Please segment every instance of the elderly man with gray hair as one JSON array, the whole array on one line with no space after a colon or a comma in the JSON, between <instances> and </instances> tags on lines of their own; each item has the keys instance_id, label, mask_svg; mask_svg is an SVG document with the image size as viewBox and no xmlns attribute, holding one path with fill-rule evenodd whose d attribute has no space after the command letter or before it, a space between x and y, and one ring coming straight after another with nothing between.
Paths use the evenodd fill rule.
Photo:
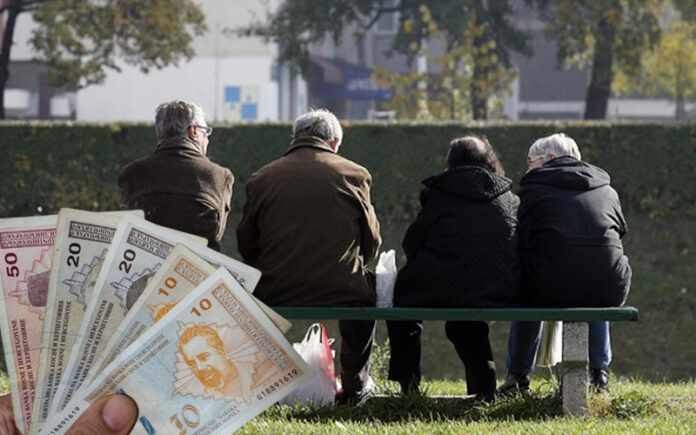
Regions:
<instances>
[{"instance_id":1,"label":"elderly man with gray hair","mask_svg":"<svg viewBox=\"0 0 696 435\"><path fill-rule=\"evenodd\" d=\"M154 154L130 163L121 171L118 180L122 195L122 203L125 208L144 210L146 219L157 224L204 237L208 240L208 246L219 251L221 240L225 230L230 207L234 177L230 170L210 161L206 156L212 128L207 125L204 111L195 104L185 101L172 101L162 104L156 109L155 126L158 141Z\"/></svg>"},{"instance_id":2,"label":"elderly man with gray hair","mask_svg":"<svg viewBox=\"0 0 696 435\"><path fill-rule=\"evenodd\" d=\"M533 143L528 152L528 171L520 182L518 218L518 237L523 276L523 294L527 305L549 307L606 307L623 305L628 295L632 272L621 241L627 229L617 192L611 187L609 175L602 169L583 161L577 145L573 139L561 133L542 138ZM536 353L540 339L541 322L512 322L509 338L507 364L508 376L497 392L504 394L528 389ZM589 350L591 383L596 391L608 389L608 366L611 360L609 322L589 322Z\"/></svg>"},{"instance_id":3,"label":"elderly man with gray hair","mask_svg":"<svg viewBox=\"0 0 696 435\"><path fill-rule=\"evenodd\" d=\"M333 306L374 306L376 300L374 276L365 265L374 259L381 241L378 221L370 199L371 175L365 168L337 154L343 138L342 128L336 116L327 110L319 109L303 114L294 121L292 141L284 156L266 165L251 176L246 185L246 200L241 221L237 229L238 249L246 262L262 271L262 276L255 290L255 296L269 305ZM374 321L342 321L338 322L342 338L341 357L343 393L336 399L340 403L361 403L371 394L373 387L368 364L374 337Z\"/></svg>"}]
</instances>

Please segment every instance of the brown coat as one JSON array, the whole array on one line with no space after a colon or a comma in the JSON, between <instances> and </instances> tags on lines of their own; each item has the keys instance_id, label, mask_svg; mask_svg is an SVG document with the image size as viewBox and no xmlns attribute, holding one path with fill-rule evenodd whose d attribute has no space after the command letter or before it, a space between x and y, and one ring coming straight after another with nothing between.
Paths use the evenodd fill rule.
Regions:
<instances>
[{"instance_id":1,"label":"brown coat","mask_svg":"<svg viewBox=\"0 0 696 435\"><path fill-rule=\"evenodd\" d=\"M122 195L122 203L126 208L144 210L146 219L154 223L207 238L209 247L220 250L220 242L224 233L230 208L234 178L230 170L214 163L201 153L197 145L188 138L173 138L162 141L157 147L154 154L130 163L121 171L118 181Z\"/></svg>"},{"instance_id":2,"label":"brown coat","mask_svg":"<svg viewBox=\"0 0 696 435\"><path fill-rule=\"evenodd\" d=\"M261 300L272 305L375 305L374 278L368 274L365 264L373 259L381 242L378 221L370 201L371 176L366 169L336 154L319 138L310 137L294 140L285 156L267 165L251 176L246 185L247 198L242 219L237 229L238 247L245 261L262 271L262 277L254 293Z\"/></svg>"}]
</instances>

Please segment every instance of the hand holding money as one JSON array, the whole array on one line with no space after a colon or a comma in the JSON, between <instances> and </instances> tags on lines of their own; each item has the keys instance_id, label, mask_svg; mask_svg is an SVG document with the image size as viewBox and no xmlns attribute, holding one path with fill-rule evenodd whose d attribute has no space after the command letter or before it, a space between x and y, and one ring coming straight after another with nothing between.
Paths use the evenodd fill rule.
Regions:
<instances>
[{"instance_id":1,"label":"hand holding money","mask_svg":"<svg viewBox=\"0 0 696 435\"><path fill-rule=\"evenodd\" d=\"M131 431L136 422L138 411L137 406L132 399L124 395L117 394L105 397L93 403L85 412L71 427L67 432L67 435L79 435L83 434L102 435L126 435Z\"/></svg>"},{"instance_id":2,"label":"hand holding money","mask_svg":"<svg viewBox=\"0 0 696 435\"><path fill-rule=\"evenodd\" d=\"M10 393L0 396L0 434L7 435L12 435L16 434L16 430L13 412L12 401Z\"/></svg>"},{"instance_id":3,"label":"hand holding money","mask_svg":"<svg viewBox=\"0 0 696 435\"><path fill-rule=\"evenodd\" d=\"M58 216L0 219L0 288L0 321L12 393L0 405L0 435L19 434L144 433L230 433L312 377L310 369L282 335L291 324L251 295L261 275L258 270L203 246L203 239L155 225L130 213L97 213L63 209Z\"/></svg>"},{"instance_id":4,"label":"hand holding money","mask_svg":"<svg viewBox=\"0 0 696 435\"><path fill-rule=\"evenodd\" d=\"M96 435L125 435L129 433L134 425L138 414L137 406L133 400L124 395L110 395L90 405L81 418L72 425L66 434L71 435L89 434ZM0 396L0 435L15 435L17 432L14 419L10 394Z\"/></svg>"}]
</instances>

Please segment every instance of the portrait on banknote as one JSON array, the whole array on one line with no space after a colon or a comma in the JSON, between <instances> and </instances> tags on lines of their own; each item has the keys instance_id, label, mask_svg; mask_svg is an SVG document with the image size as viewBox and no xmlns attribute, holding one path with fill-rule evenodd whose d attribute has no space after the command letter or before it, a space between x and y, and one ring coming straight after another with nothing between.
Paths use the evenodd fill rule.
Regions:
<instances>
[{"instance_id":1,"label":"portrait on banknote","mask_svg":"<svg viewBox=\"0 0 696 435\"><path fill-rule=\"evenodd\" d=\"M260 349L239 326L196 324L181 324L180 328L176 370L177 387L174 394L189 394L215 398L238 399L248 404L251 402L255 385L253 377L255 373L255 365L262 357Z\"/></svg>"}]
</instances>

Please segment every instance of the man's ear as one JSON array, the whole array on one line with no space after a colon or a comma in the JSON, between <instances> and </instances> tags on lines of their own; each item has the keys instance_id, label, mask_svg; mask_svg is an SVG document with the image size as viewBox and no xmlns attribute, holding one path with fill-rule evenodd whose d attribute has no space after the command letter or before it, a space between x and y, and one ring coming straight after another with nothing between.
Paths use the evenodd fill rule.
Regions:
<instances>
[{"instance_id":1,"label":"man's ear","mask_svg":"<svg viewBox=\"0 0 696 435\"><path fill-rule=\"evenodd\" d=\"M189 139L194 140L197 138L198 133L198 129L192 126L189 126L187 130L187 135Z\"/></svg>"},{"instance_id":2,"label":"man's ear","mask_svg":"<svg viewBox=\"0 0 696 435\"><path fill-rule=\"evenodd\" d=\"M329 144L329 145L334 152L337 152L338 150L339 144L339 140L338 138L334 138Z\"/></svg>"}]
</instances>

